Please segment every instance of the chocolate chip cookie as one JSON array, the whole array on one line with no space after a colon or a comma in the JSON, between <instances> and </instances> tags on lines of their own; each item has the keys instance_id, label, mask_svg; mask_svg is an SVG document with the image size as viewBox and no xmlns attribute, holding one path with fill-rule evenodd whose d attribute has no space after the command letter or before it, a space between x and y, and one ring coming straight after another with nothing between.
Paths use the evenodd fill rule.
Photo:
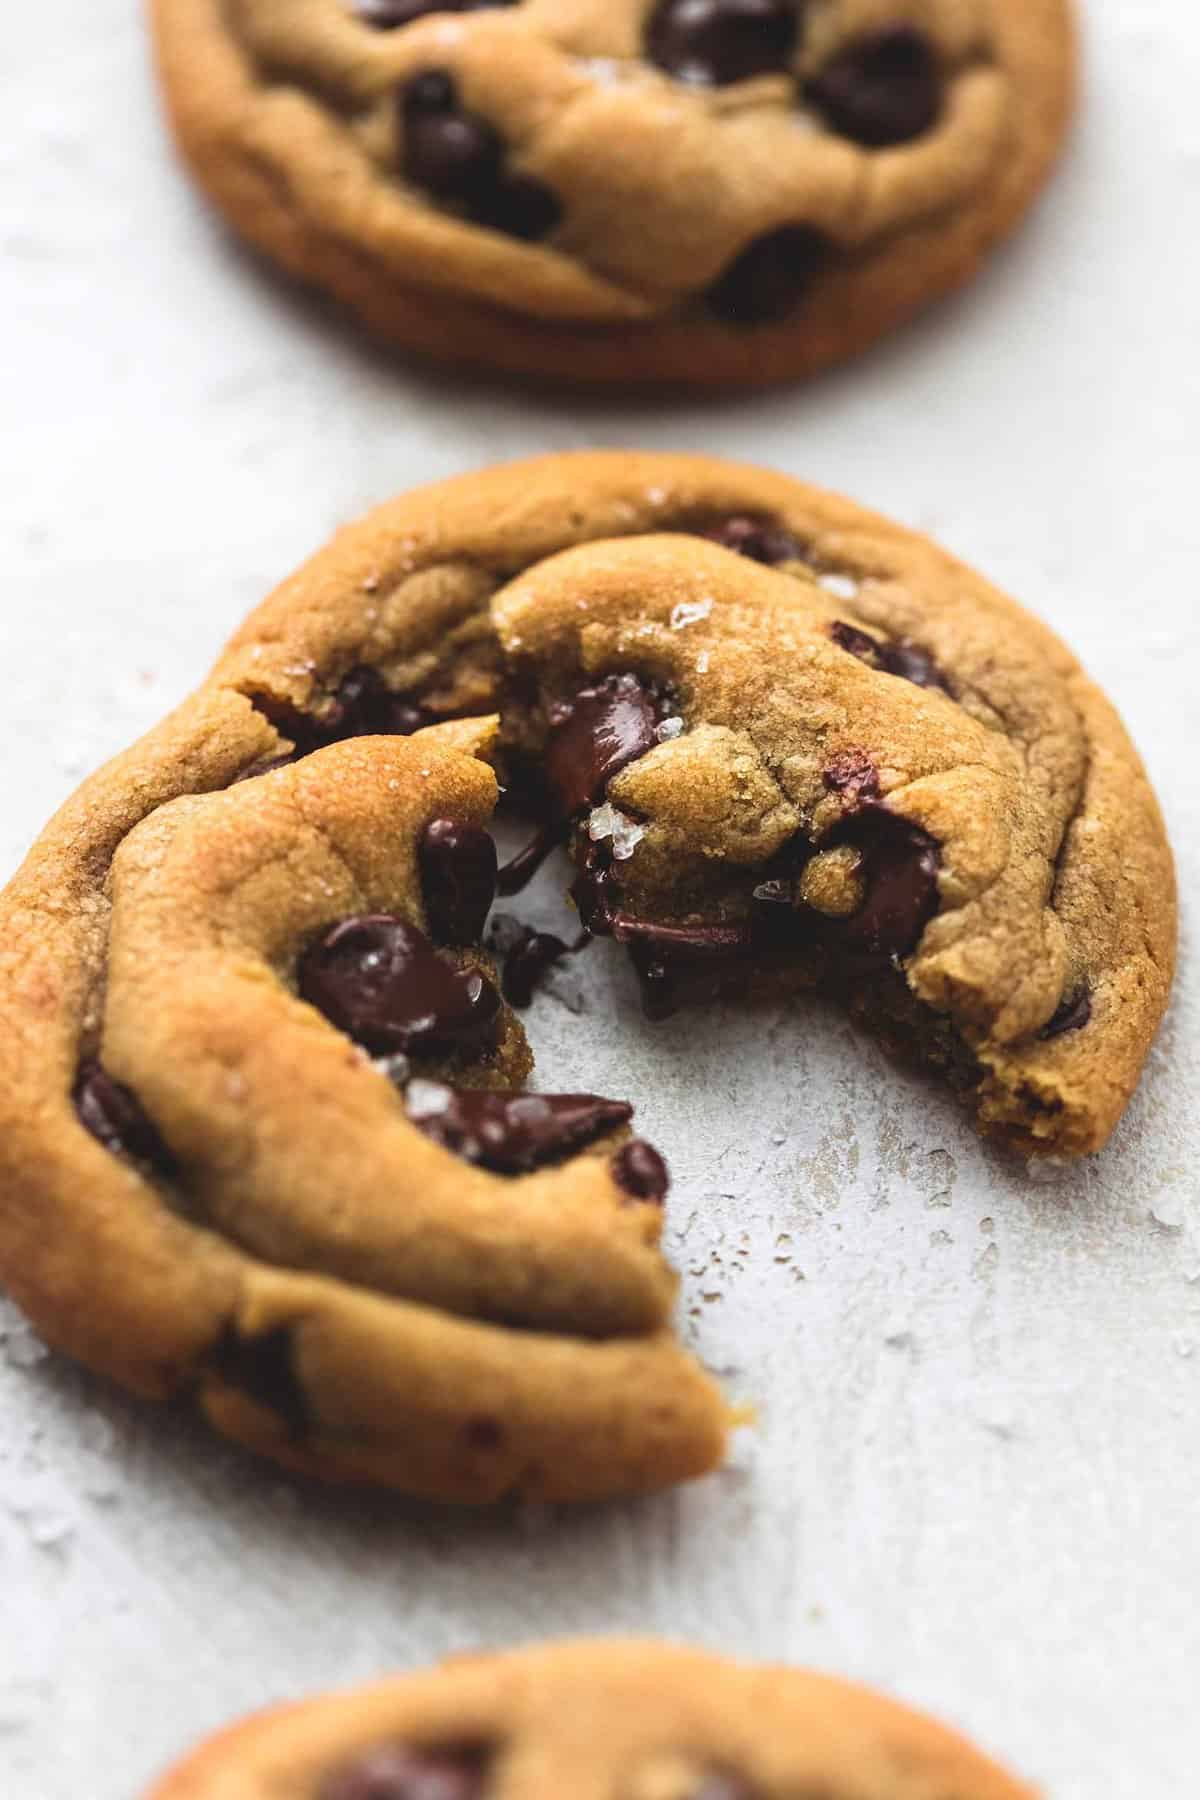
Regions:
<instances>
[{"instance_id":1,"label":"chocolate chip cookie","mask_svg":"<svg viewBox=\"0 0 1200 1800\"><path fill-rule=\"evenodd\" d=\"M810 1795L826 1800L1033 1800L1033 1793L955 1733L869 1690L799 1669L735 1663L703 1652L651 1643L608 1641L551 1645L504 1655L457 1658L437 1669L259 1714L213 1739L162 1779L146 1800L395 1800L487 1800L487 1796L593 1795L599 1800L781 1800Z\"/></svg>"},{"instance_id":2,"label":"chocolate chip cookie","mask_svg":"<svg viewBox=\"0 0 1200 1800\"><path fill-rule=\"evenodd\" d=\"M796 378L853 353L968 276L1028 207L1054 160L1071 110L1076 55L1068 0L410 0L153 0L160 68L178 138L201 183L241 232L294 273L335 294L377 331L407 346L464 364L588 381L738 384Z\"/></svg>"},{"instance_id":3,"label":"chocolate chip cookie","mask_svg":"<svg viewBox=\"0 0 1200 1800\"><path fill-rule=\"evenodd\" d=\"M1049 630L931 544L846 502L783 478L703 458L607 453L550 457L417 490L348 529L250 616L198 693L68 802L0 900L0 1275L50 1340L145 1394L191 1394L219 1427L298 1468L459 1499L592 1497L659 1486L709 1469L721 1458L730 1414L714 1387L668 1333L674 1279L657 1248L668 1175L660 1153L630 1133L628 1098L525 1093L530 1056L517 1014L547 947L518 937L502 982L481 941L495 888L515 896L540 858L565 845L582 931L627 945L653 1016L730 989L751 1004L820 989L844 999L872 1030L946 1075L986 1130L1024 1150L1080 1155L1105 1143L1134 1087L1170 990L1176 936L1172 862L1154 796L1116 713ZM527 824L528 847L499 870L488 826L499 795Z\"/></svg>"}]
</instances>

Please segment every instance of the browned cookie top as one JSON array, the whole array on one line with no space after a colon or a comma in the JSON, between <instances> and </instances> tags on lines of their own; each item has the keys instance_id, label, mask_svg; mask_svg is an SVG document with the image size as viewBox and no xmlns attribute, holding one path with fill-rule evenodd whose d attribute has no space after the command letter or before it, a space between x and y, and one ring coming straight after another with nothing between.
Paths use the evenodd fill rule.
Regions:
<instances>
[{"instance_id":1,"label":"browned cookie top","mask_svg":"<svg viewBox=\"0 0 1200 1800\"><path fill-rule=\"evenodd\" d=\"M653 1014L725 991L778 997L819 985L947 1075L987 1129L1025 1148L1073 1155L1101 1147L1131 1094L1169 992L1176 938L1172 864L1155 801L1119 719L1062 645L1030 616L930 544L843 501L769 474L704 459L610 454L550 458L457 480L401 498L342 534L250 617L198 694L67 803L1 900L0 1274L50 1339L148 1394L191 1391L221 1427L295 1466L469 1500L515 1492L575 1499L657 1486L709 1469L721 1455L729 1415L714 1388L667 1334L674 1281L657 1248L667 1175L655 1149L629 1137L626 1096L521 1097L530 1055L480 940L496 881L511 894L543 850L568 845L582 925L628 945ZM497 798L496 770L533 834L530 853L498 873L487 827ZM519 944L504 987L519 1003L529 982L530 945Z\"/></svg>"},{"instance_id":2,"label":"browned cookie top","mask_svg":"<svg viewBox=\"0 0 1200 1800\"><path fill-rule=\"evenodd\" d=\"M495 360L577 375L738 379L796 373L850 350L962 276L1024 208L1055 154L1070 104L1074 55L1067 0L589 0L434 4L413 0L155 0L163 71L182 140L204 181L243 229L302 273L329 284L396 336L479 363ZM456 338L437 319L448 302Z\"/></svg>"},{"instance_id":3,"label":"browned cookie top","mask_svg":"<svg viewBox=\"0 0 1200 1800\"><path fill-rule=\"evenodd\" d=\"M737 1664L702 1652L647 1643L611 1641L554 1645L500 1656L460 1658L436 1670L258 1715L209 1742L164 1778L146 1800L805 1800L1033 1800L1031 1791L944 1727L863 1688L795 1669Z\"/></svg>"}]
</instances>

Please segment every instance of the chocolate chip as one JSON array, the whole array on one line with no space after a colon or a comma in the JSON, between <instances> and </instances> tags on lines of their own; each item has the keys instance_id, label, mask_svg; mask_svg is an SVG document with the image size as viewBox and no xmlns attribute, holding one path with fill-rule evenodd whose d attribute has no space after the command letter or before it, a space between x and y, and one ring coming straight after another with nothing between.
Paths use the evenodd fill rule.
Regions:
<instances>
[{"instance_id":1,"label":"chocolate chip","mask_svg":"<svg viewBox=\"0 0 1200 1800\"><path fill-rule=\"evenodd\" d=\"M387 30L401 28L424 16L434 13L467 12L511 5L517 0L355 0L354 10L362 22L376 29Z\"/></svg>"},{"instance_id":2,"label":"chocolate chip","mask_svg":"<svg viewBox=\"0 0 1200 1800\"><path fill-rule=\"evenodd\" d=\"M641 944L673 959L691 961L722 961L746 953L751 947L750 927L745 924L702 923L681 925L668 925L638 920L627 915L617 914L612 923L612 934L618 942L626 945Z\"/></svg>"},{"instance_id":3,"label":"chocolate chip","mask_svg":"<svg viewBox=\"0 0 1200 1800\"><path fill-rule=\"evenodd\" d=\"M1074 992L1066 994L1053 1016L1038 1034L1040 1040L1047 1041L1067 1033L1082 1029L1090 1022L1092 1011L1091 991L1085 986Z\"/></svg>"},{"instance_id":4,"label":"chocolate chip","mask_svg":"<svg viewBox=\"0 0 1200 1800\"><path fill-rule=\"evenodd\" d=\"M477 1746L429 1748L384 1745L362 1752L352 1761L325 1778L318 1792L317 1800L479 1800L484 1791L488 1753Z\"/></svg>"},{"instance_id":5,"label":"chocolate chip","mask_svg":"<svg viewBox=\"0 0 1200 1800\"><path fill-rule=\"evenodd\" d=\"M555 228L563 212L559 201L550 189L531 176L505 171L505 148L502 138L487 119L460 106L452 78L443 70L426 70L409 81L400 92L399 102L404 131L404 174L408 181L431 192L438 199L461 206L474 222L524 241L541 240Z\"/></svg>"},{"instance_id":6,"label":"chocolate chip","mask_svg":"<svg viewBox=\"0 0 1200 1800\"><path fill-rule=\"evenodd\" d=\"M762 564L773 566L789 561L805 559L805 548L792 533L769 518L747 514L732 516L696 529L696 533L721 546Z\"/></svg>"},{"instance_id":7,"label":"chocolate chip","mask_svg":"<svg viewBox=\"0 0 1200 1800\"><path fill-rule=\"evenodd\" d=\"M541 827L525 847L499 869L497 880L498 893L510 897L526 886L552 851L563 841L564 825L558 821Z\"/></svg>"},{"instance_id":8,"label":"chocolate chip","mask_svg":"<svg viewBox=\"0 0 1200 1800\"><path fill-rule=\"evenodd\" d=\"M527 175L504 175L489 189L477 197L470 210L474 222L523 241L541 241L553 231L562 217L562 206L552 191L544 184Z\"/></svg>"},{"instance_id":9,"label":"chocolate chip","mask_svg":"<svg viewBox=\"0 0 1200 1800\"><path fill-rule=\"evenodd\" d=\"M507 955L503 968L502 991L506 1000L515 1007L523 1009L531 1005L538 986L551 969L562 959L583 949L591 940L591 934L585 931L574 945L569 945L555 934L539 932L527 927L522 937Z\"/></svg>"},{"instance_id":10,"label":"chocolate chip","mask_svg":"<svg viewBox=\"0 0 1200 1800\"><path fill-rule=\"evenodd\" d=\"M708 291L708 306L722 321L734 326L751 326L783 321L798 310L813 282L830 260L832 246L823 233L805 224L780 228L754 241L737 256Z\"/></svg>"},{"instance_id":11,"label":"chocolate chip","mask_svg":"<svg viewBox=\"0 0 1200 1800\"><path fill-rule=\"evenodd\" d=\"M858 848L865 898L860 911L845 919L823 919L822 935L849 952L872 959L901 957L913 950L929 920L937 910L939 854L937 842L928 833L888 809L884 802L869 800L828 842L850 843Z\"/></svg>"},{"instance_id":12,"label":"chocolate chip","mask_svg":"<svg viewBox=\"0 0 1200 1800\"><path fill-rule=\"evenodd\" d=\"M430 72L417 78L402 91L401 102L404 119L404 175L411 184L426 189L440 199L471 205L494 188L500 176L504 152L501 138L487 120L455 106L453 85L439 72ZM448 103L437 103L448 92Z\"/></svg>"},{"instance_id":13,"label":"chocolate chip","mask_svg":"<svg viewBox=\"0 0 1200 1800\"><path fill-rule=\"evenodd\" d=\"M936 53L923 32L899 24L865 36L833 57L806 85L805 95L835 131L865 146L875 148L907 142L925 133L936 123L942 108L941 78Z\"/></svg>"},{"instance_id":14,"label":"chocolate chip","mask_svg":"<svg viewBox=\"0 0 1200 1800\"><path fill-rule=\"evenodd\" d=\"M495 897L497 880L497 860L495 842L484 828L441 817L431 822L420 839L419 860L424 900L432 934L440 942L456 945L476 944L482 936L488 913Z\"/></svg>"},{"instance_id":15,"label":"chocolate chip","mask_svg":"<svg viewBox=\"0 0 1200 1800\"><path fill-rule=\"evenodd\" d=\"M664 1201L670 1185L669 1173L663 1157L645 1140L633 1139L621 1148L612 1160L611 1169L614 1181L625 1191L636 1199L657 1203Z\"/></svg>"},{"instance_id":16,"label":"chocolate chip","mask_svg":"<svg viewBox=\"0 0 1200 1800\"><path fill-rule=\"evenodd\" d=\"M931 655L921 646L908 639L901 639L891 643L879 641L857 627L839 619L830 626L830 635L839 647L873 667L922 687L940 689L953 697L949 682Z\"/></svg>"},{"instance_id":17,"label":"chocolate chip","mask_svg":"<svg viewBox=\"0 0 1200 1800\"><path fill-rule=\"evenodd\" d=\"M481 1052L496 1046L500 1000L495 988L477 969L458 970L437 954L423 933L403 919L390 913L353 916L332 927L302 955L298 972L300 994L353 1039L378 1055L397 1051L435 1055L454 1051Z\"/></svg>"},{"instance_id":18,"label":"chocolate chip","mask_svg":"<svg viewBox=\"0 0 1200 1800\"><path fill-rule=\"evenodd\" d=\"M724 85L762 74L789 70L797 41L802 0L661 0L650 21L646 46L651 60L680 80L705 85Z\"/></svg>"},{"instance_id":19,"label":"chocolate chip","mask_svg":"<svg viewBox=\"0 0 1200 1800\"><path fill-rule=\"evenodd\" d=\"M553 808L560 817L569 818L600 801L609 781L622 769L656 745L656 730L662 716L661 703L634 674L611 675L595 686L581 690L570 701L557 706L551 713L551 730L543 754L543 772Z\"/></svg>"},{"instance_id":20,"label":"chocolate chip","mask_svg":"<svg viewBox=\"0 0 1200 1800\"><path fill-rule=\"evenodd\" d=\"M611 847L602 843L594 843L585 837L577 852L578 872L570 891L584 929L593 935L609 935L618 906L618 881L612 865Z\"/></svg>"},{"instance_id":21,"label":"chocolate chip","mask_svg":"<svg viewBox=\"0 0 1200 1800\"><path fill-rule=\"evenodd\" d=\"M87 1059L79 1067L73 1098L76 1113L84 1127L109 1151L152 1166L162 1174L170 1174L175 1168L175 1160L156 1127L131 1089L112 1078L96 1059Z\"/></svg>"},{"instance_id":22,"label":"chocolate chip","mask_svg":"<svg viewBox=\"0 0 1200 1800\"><path fill-rule=\"evenodd\" d=\"M823 772L824 783L831 792L838 792L854 802L879 797L879 779L877 767L865 751L852 748L835 755Z\"/></svg>"},{"instance_id":23,"label":"chocolate chip","mask_svg":"<svg viewBox=\"0 0 1200 1800\"><path fill-rule=\"evenodd\" d=\"M309 1429L309 1407L295 1369L292 1325L283 1324L255 1334L244 1334L230 1321L212 1353L212 1365L223 1383L242 1391L251 1399L280 1417L293 1437L304 1437Z\"/></svg>"},{"instance_id":24,"label":"chocolate chip","mask_svg":"<svg viewBox=\"0 0 1200 1800\"><path fill-rule=\"evenodd\" d=\"M502 1174L519 1174L556 1162L629 1121L633 1113L630 1105L586 1094L551 1095L503 1093L456 1089L444 1084L423 1081L411 1083L406 1100L410 1119L425 1134L466 1161Z\"/></svg>"},{"instance_id":25,"label":"chocolate chip","mask_svg":"<svg viewBox=\"0 0 1200 1800\"><path fill-rule=\"evenodd\" d=\"M351 669L339 684L332 704L320 718L303 712L286 702L267 695L252 696L254 705L296 746L293 756L279 758L281 764L331 744L360 736L383 735L408 735L436 721L436 715L425 709L412 695L392 692L376 669L366 664Z\"/></svg>"}]
</instances>

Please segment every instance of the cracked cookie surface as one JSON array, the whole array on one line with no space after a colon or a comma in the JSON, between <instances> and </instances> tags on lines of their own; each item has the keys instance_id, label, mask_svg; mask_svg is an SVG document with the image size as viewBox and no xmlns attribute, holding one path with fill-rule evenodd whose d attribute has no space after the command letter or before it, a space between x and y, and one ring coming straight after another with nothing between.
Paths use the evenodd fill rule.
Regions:
<instances>
[{"instance_id":1,"label":"cracked cookie surface","mask_svg":"<svg viewBox=\"0 0 1200 1800\"><path fill-rule=\"evenodd\" d=\"M152 0L162 78L178 138L200 181L234 224L265 252L353 307L373 329L410 347L462 363L585 381L764 382L804 375L860 349L929 300L963 281L1024 212L1054 161L1072 105L1075 55L1069 0L585 0L430 5L423 0Z\"/></svg>"},{"instance_id":2,"label":"cracked cookie surface","mask_svg":"<svg viewBox=\"0 0 1200 1800\"><path fill-rule=\"evenodd\" d=\"M818 1800L1032 1800L1034 1794L956 1733L867 1689L802 1670L738 1663L699 1651L652 1643L615 1641L550 1645L508 1654L458 1658L433 1670L259 1714L209 1741L155 1786L147 1800L450 1800L588 1795L596 1800Z\"/></svg>"},{"instance_id":3,"label":"cracked cookie surface","mask_svg":"<svg viewBox=\"0 0 1200 1800\"><path fill-rule=\"evenodd\" d=\"M1172 861L1153 792L1114 710L1048 629L935 546L847 502L778 476L704 458L607 453L549 457L414 491L347 529L248 618L201 689L143 741L88 781L47 829L1 900L0 1274L49 1340L145 1394L191 1394L221 1428L296 1467L469 1500L516 1493L576 1499L663 1485L715 1465L730 1419L715 1388L668 1334L674 1278L657 1249L666 1173L653 1147L628 1139L629 1106L595 1096L523 1096L529 1051L479 941L495 886L512 893L542 852L566 844L583 925L627 945L654 1013L722 990L779 997L816 986L845 997L871 1028L934 1065L962 1091L981 1127L1027 1150L1076 1155L1102 1146L1132 1093L1169 993L1176 941ZM531 852L497 873L489 828L498 776L538 825Z\"/></svg>"}]
</instances>

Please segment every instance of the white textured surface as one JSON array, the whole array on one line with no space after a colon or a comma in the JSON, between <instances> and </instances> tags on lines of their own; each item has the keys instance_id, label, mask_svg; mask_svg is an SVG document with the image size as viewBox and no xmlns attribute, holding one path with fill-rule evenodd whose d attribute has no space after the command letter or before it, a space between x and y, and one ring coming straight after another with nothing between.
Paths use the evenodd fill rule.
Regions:
<instances>
[{"instance_id":1,"label":"white textured surface","mask_svg":"<svg viewBox=\"0 0 1200 1800\"><path fill-rule=\"evenodd\" d=\"M1200 1547L1200 1202L1197 1198L1197 976L1189 964L1141 1092L1109 1153L1079 1170L1032 1177L978 1147L948 1100L895 1072L833 1016L641 1026L624 972L587 958L590 1010L579 1018L544 998L533 1016L543 1079L630 1093L679 1174L672 1215L694 1341L763 1412L735 1468L675 1498L601 1513L477 1520L296 1490L181 1419L136 1407L38 1348L0 1299L0 1794L10 1800L124 1800L196 1734L257 1703L471 1645L595 1630L669 1631L748 1653L801 1659L876 1681L959 1722L1068 1800L1183 1800L1197 1792ZM976 288L858 366L803 393L671 410L517 394L404 371L231 250L168 161L130 0L5 8L0 153L4 390L0 510L5 739L0 876L80 776L185 692L247 607L336 524L399 487L486 460L587 442L716 448L824 481L936 533L1060 627L1119 701L1165 798L1188 902L1200 873L1195 735L1200 144L1200 28L1192 0L1095 0L1087 117L1050 203Z\"/></svg>"}]
</instances>

